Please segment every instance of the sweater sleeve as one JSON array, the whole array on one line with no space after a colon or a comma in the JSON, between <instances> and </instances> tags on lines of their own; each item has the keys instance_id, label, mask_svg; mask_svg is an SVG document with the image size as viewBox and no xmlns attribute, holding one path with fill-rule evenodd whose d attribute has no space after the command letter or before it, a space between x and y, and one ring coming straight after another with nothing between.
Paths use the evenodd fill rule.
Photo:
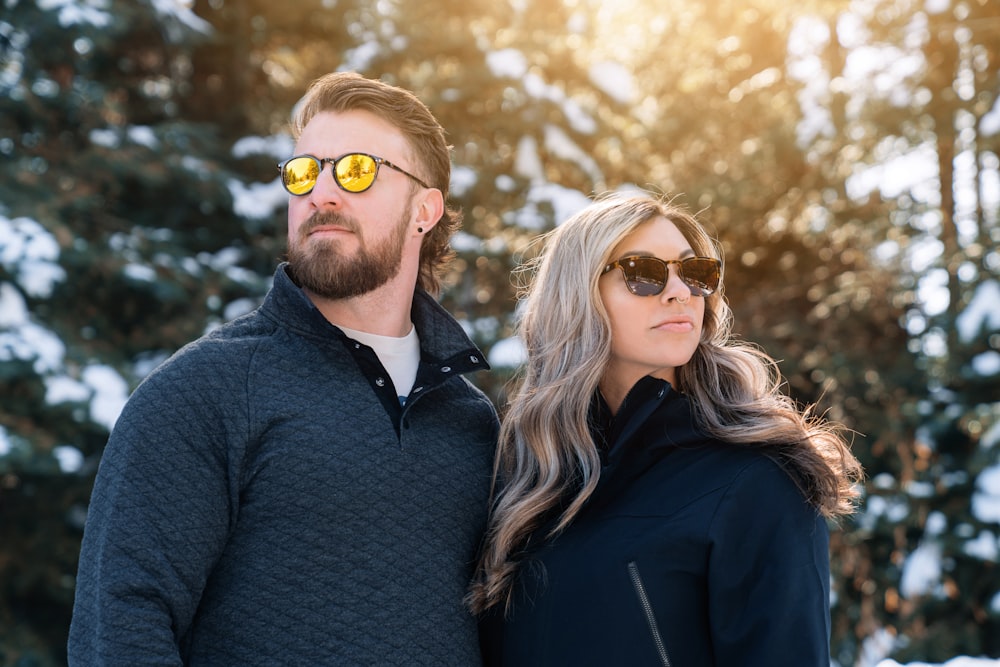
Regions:
<instances>
[{"instance_id":1,"label":"sweater sleeve","mask_svg":"<svg viewBox=\"0 0 1000 667\"><path fill-rule=\"evenodd\" d=\"M84 532L68 648L69 665L181 665L181 643L191 625L208 575L226 543L235 497L230 479L227 442L245 434L245 394L223 386L226 373L220 366L190 360L170 363L150 376L133 394L120 416L109 439L96 478Z\"/></svg>"},{"instance_id":2,"label":"sweater sleeve","mask_svg":"<svg viewBox=\"0 0 1000 667\"><path fill-rule=\"evenodd\" d=\"M829 595L829 536L825 521L805 499L789 476L770 459L759 459L745 467L733 482L711 522L712 549L709 566L709 615L716 665L738 664L746 667L828 667L830 626Z\"/></svg>"}]
</instances>

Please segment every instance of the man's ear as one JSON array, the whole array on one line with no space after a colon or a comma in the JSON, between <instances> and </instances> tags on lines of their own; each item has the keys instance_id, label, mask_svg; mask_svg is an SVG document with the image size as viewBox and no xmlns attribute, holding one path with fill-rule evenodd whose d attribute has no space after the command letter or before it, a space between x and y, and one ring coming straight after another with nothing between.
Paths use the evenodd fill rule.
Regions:
<instances>
[{"instance_id":1,"label":"man's ear","mask_svg":"<svg viewBox=\"0 0 1000 667\"><path fill-rule=\"evenodd\" d=\"M417 234L425 234L437 224L444 212L445 206L442 192L435 188L427 188L417 195L414 200L415 208L414 226Z\"/></svg>"}]
</instances>

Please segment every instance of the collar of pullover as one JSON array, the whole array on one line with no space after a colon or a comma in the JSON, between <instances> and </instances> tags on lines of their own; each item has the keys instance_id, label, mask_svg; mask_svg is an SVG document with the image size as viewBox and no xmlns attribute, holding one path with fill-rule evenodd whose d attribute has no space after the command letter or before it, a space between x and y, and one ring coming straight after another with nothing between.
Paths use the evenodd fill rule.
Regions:
<instances>
[{"instance_id":1,"label":"collar of pullover","mask_svg":"<svg viewBox=\"0 0 1000 667\"><path fill-rule=\"evenodd\" d=\"M411 317L420 339L422 358L426 361L450 364L452 372L464 373L490 368L484 356L453 317L424 290L416 288L411 309ZM281 263L274 274L273 285L262 306L262 312L275 321L301 335L312 337L328 338L332 335L339 337L344 335L339 329L328 322L300 288L294 282L289 274L287 263Z\"/></svg>"}]
</instances>

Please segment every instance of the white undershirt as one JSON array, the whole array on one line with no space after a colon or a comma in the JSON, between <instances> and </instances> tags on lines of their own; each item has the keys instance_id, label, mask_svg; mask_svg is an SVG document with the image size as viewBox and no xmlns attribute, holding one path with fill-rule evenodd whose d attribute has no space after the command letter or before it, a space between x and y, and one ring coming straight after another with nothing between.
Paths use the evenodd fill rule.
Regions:
<instances>
[{"instance_id":1,"label":"white undershirt","mask_svg":"<svg viewBox=\"0 0 1000 667\"><path fill-rule=\"evenodd\" d=\"M372 348L389 375L401 403L409 394L414 383L420 359L419 339L415 327L411 326L409 333L403 337L389 337L355 330L337 325L347 336Z\"/></svg>"}]
</instances>

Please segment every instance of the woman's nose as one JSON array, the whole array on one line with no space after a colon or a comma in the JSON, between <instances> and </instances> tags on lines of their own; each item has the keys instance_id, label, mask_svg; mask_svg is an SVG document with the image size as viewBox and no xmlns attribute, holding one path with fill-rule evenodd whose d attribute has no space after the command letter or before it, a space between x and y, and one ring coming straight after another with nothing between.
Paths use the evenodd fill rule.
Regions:
<instances>
[{"instance_id":1,"label":"woman's nose","mask_svg":"<svg viewBox=\"0 0 1000 667\"><path fill-rule=\"evenodd\" d=\"M668 267L667 282L663 290L660 295L661 300L667 301L671 300L686 301L691 297L691 291L687 284L681 279L680 272L680 267L676 264L670 263Z\"/></svg>"}]
</instances>

